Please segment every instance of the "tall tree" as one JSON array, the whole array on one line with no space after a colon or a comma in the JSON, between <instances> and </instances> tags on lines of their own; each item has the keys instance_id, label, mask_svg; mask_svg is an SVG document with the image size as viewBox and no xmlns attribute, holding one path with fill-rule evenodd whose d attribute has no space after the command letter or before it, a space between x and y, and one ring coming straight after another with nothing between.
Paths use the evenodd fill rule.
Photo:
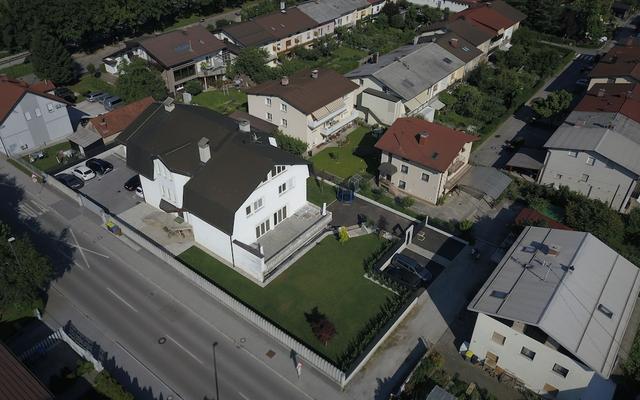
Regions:
<instances>
[{"instance_id":1,"label":"tall tree","mask_svg":"<svg viewBox=\"0 0 640 400\"><path fill-rule=\"evenodd\" d=\"M549 93L547 97L535 99L532 103L532 109L541 117L548 118L565 110L570 106L573 96L565 90L560 90Z\"/></svg>"},{"instance_id":2,"label":"tall tree","mask_svg":"<svg viewBox=\"0 0 640 400\"><path fill-rule=\"evenodd\" d=\"M122 67L121 73L116 82L116 91L122 98L128 102L135 101L151 95L155 100L161 100L165 98L167 93L165 85L158 72L152 69L142 60L138 59Z\"/></svg>"},{"instance_id":3,"label":"tall tree","mask_svg":"<svg viewBox=\"0 0 640 400\"><path fill-rule=\"evenodd\" d=\"M267 53L264 49L252 48L244 48L240 53L232 65L231 72L232 75L238 75L243 74L248 76L255 82L260 83L267 80L272 79L273 71L266 65Z\"/></svg>"},{"instance_id":4,"label":"tall tree","mask_svg":"<svg viewBox=\"0 0 640 400\"><path fill-rule=\"evenodd\" d=\"M61 42L46 32L36 32L32 39L31 48L31 59L36 75L42 79L48 79L57 84L67 84L74 80L74 71L72 58Z\"/></svg>"}]
</instances>

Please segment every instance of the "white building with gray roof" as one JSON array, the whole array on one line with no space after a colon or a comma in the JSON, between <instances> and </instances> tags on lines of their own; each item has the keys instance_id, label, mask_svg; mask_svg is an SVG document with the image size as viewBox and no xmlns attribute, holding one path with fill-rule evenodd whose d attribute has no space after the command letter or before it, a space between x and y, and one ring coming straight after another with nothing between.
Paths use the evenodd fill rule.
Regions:
<instances>
[{"instance_id":1,"label":"white building with gray roof","mask_svg":"<svg viewBox=\"0 0 640 400\"><path fill-rule=\"evenodd\" d=\"M628 350L621 347L635 331L628 325L637 303L640 289L640 269L589 233L536 227L526 227L471 302L468 308L478 314L469 349L483 361L486 367L515 378L536 393L558 399L612 399L616 386L609 378L621 354L625 354Z\"/></svg>"},{"instance_id":2,"label":"white building with gray roof","mask_svg":"<svg viewBox=\"0 0 640 400\"><path fill-rule=\"evenodd\" d=\"M427 117L434 111L429 109L429 104L441 92L446 89L454 82L463 78L465 62L461 60L435 43L420 44L404 46L382 56L373 58L371 62L363 65L344 75L360 85L361 93L358 99L357 108L368 122L390 125L399 117L416 115L421 114Z\"/></svg>"}]
</instances>

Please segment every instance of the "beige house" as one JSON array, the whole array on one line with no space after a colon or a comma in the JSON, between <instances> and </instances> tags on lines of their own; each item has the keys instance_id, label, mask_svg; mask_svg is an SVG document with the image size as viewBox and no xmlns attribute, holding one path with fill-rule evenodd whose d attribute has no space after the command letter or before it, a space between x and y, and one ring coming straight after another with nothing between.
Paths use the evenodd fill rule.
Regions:
<instances>
[{"instance_id":1,"label":"beige house","mask_svg":"<svg viewBox=\"0 0 640 400\"><path fill-rule=\"evenodd\" d=\"M417 118L400 118L390 127L376 144L376 148L382 151L379 178L380 185L386 188L395 195L409 195L424 201L434 204L453 187L467 169L472 144L477 137Z\"/></svg>"},{"instance_id":2,"label":"beige house","mask_svg":"<svg viewBox=\"0 0 640 400\"><path fill-rule=\"evenodd\" d=\"M354 107L355 97L359 86L332 70L310 70L301 71L289 77L284 77L280 80L268 81L248 90L248 110L249 114L278 126L279 130L288 135L304 141L311 148L323 143L330 137L351 125L357 116Z\"/></svg>"}]
</instances>

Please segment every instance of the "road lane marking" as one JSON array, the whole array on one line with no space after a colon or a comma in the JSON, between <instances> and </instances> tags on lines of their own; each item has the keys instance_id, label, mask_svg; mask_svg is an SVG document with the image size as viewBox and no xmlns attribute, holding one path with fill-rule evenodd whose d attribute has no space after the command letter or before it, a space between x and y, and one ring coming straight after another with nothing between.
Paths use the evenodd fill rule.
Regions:
<instances>
[{"instance_id":1,"label":"road lane marking","mask_svg":"<svg viewBox=\"0 0 640 400\"><path fill-rule=\"evenodd\" d=\"M137 309L130 304L123 298L110 288L107 288L107 292L108 290L111 294L122 302L135 312L138 312Z\"/></svg>"},{"instance_id":2,"label":"road lane marking","mask_svg":"<svg viewBox=\"0 0 640 400\"><path fill-rule=\"evenodd\" d=\"M37 218L40 214L27 204L23 203L20 203L19 206L18 206L22 214L28 217L33 218Z\"/></svg>"},{"instance_id":3,"label":"road lane marking","mask_svg":"<svg viewBox=\"0 0 640 400\"><path fill-rule=\"evenodd\" d=\"M34 199L31 199L28 201L43 213L45 213L49 211L48 207L47 206L40 203Z\"/></svg>"},{"instance_id":4,"label":"road lane marking","mask_svg":"<svg viewBox=\"0 0 640 400\"><path fill-rule=\"evenodd\" d=\"M169 339L173 342L181 349L190 356L201 364L204 365L204 362L197 357L173 338L167 334L167 335L164 336Z\"/></svg>"},{"instance_id":5,"label":"road lane marking","mask_svg":"<svg viewBox=\"0 0 640 400\"><path fill-rule=\"evenodd\" d=\"M106 259L110 259L110 256L106 255L90 249L71 243L69 245L73 247L78 248L79 250L91 253L97 255Z\"/></svg>"},{"instance_id":6,"label":"road lane marking","mask_svg":"<svg viewBox=\"0 0 640 400\"><path fill-rule=\"evenodd\" d=\"M77 247L80 253L82 258L88 269L90 269L90 266L87 259L82 247L80 247L79 243L72 229L70 227L69 230L76 245L74 246Z\"/></svg>"},{"instance_id":7,"label":"road lane marking","mask_svg":"<svg viewBox=\"0 0 640 400\"><path fill-rule=\"evenodd\" d=\"M251 400L248 397L241 392L238 391L237 393L244 399L247 400Z\"/></svg>"}]
</instances>

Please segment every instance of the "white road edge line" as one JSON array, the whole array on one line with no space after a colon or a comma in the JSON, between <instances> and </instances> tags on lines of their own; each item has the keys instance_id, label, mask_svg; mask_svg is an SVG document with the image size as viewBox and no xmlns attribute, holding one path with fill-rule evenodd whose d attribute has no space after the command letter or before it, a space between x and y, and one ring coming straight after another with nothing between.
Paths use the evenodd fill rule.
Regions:
<instances>
[{"instance_id":1,"label":"white road edge line","mask_svg":"<svg viewBox=\"0 0 640 400\"><path fill-rule=\"evenodd\" d=\"M80 246L78 241L72 229L70 227L69 230L75 243L75 247L77 247L80 253L82 258L88 269L90 269L91 268L85 255L83 250Z\"/></svg>"},{"instance_id":2,"label":"white road edge line","mask_svg":"<svg viewBox=\"0 0 640 400\"><path fill-rule=\"evenodd\" d=\"M244 399L247 400L251 400L248 397L241 392L238 391L237 393Z\"/></svg>"},{"instance_id":3,"label":"white road edge line","mask_svg":"<svg viewBox=\"0 0 640 400\"><path fill-rule=\"evenodd\" d=\"M118 299L130 308L135 312L136 312L137 314L138 310L130 304L123 298L110 288L107 287L107 291L109 291L112 295Z\"/></svg>"},{"instance_id":4,"label":"white road edge line","mask_svg":"<svg viewBox=\"0 0 640 400\"><path fill-rule=\"evenodd\" d=\"M169 339L173 342L182 350L198 362L203 365L204 365L204 362L197 357L191 352L178 342L170 336L168 334L164 336Z\"/></svg>"}]
</instances>

